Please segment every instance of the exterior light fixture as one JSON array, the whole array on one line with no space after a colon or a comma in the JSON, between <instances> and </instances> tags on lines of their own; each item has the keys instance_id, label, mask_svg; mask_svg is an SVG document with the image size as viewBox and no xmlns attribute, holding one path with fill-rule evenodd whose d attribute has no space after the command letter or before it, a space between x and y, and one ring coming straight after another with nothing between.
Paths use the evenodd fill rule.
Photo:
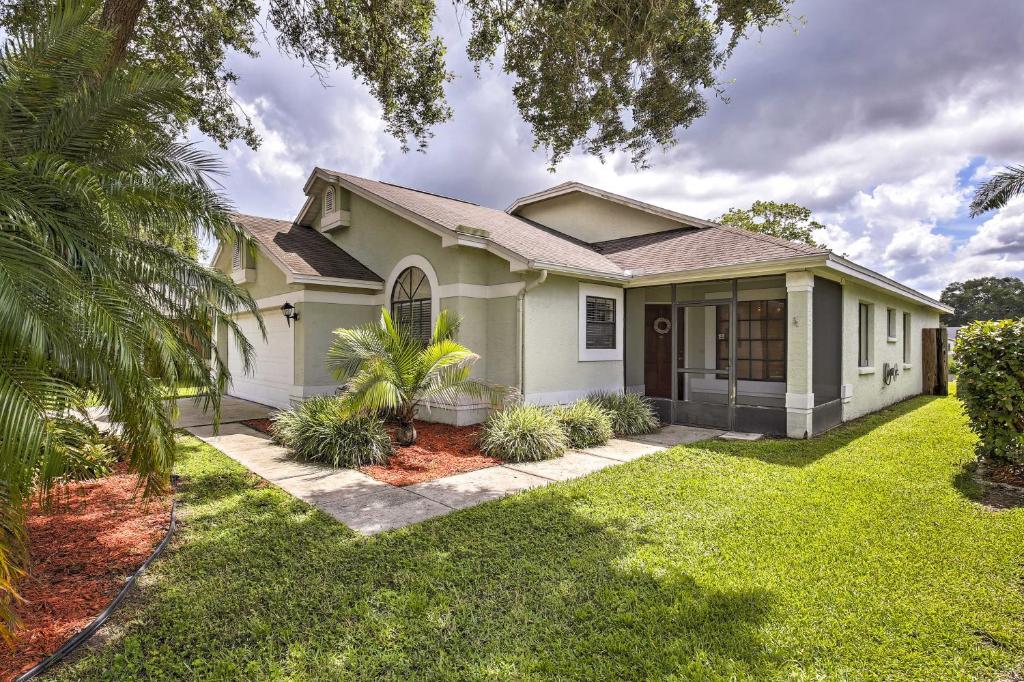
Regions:
<instances>
[{"instance_id":1,"label":"exterior light fixture","mask_svg":"<svg viewBox=\"0 0 1024 682\"><path fill-rule=\"evenodd\" d=\"M299 315L294 306L288 302L285 302L280 308L286 320L289 327L290 327L292 321L298 321Z\"/></svg>"}]
</instances>

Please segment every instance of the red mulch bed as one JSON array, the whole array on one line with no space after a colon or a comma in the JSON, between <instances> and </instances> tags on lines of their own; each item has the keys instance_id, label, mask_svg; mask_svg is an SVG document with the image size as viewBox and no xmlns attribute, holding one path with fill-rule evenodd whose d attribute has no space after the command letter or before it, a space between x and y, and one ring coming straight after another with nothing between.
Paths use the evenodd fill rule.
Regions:
<instances>
[{"instance_id":1,"label":"red mulch bed","mask_svg":"<svg viewBox=\"0 0 1024 682\"><path fill-rule=\"evenodd\" d=\"M989 481L1017 487L1024 489L1024 465L1011 463L1006 461L995 459L986 459L983 465L984 478Z\"/></svg>"},{"instance_id":2,"label":"red mulch bed","mask_svg":"<svg viewBox=\"0 0 1024 682\"><path fill-rule=\"evenodd\" d=\"M242 424L267 435L272 435L271 430L272 421L267 418L259 418L261 419L241 420Z\"/></svg>"},{"instance_id":3,"label":"red mulch bed","mask_svg":"<svg viewBox=\"0 0 1024 682\"><path fill-rule=\"evenodd\" d=\"M128 577L143 563L166 533L172 496L142 499L135 477L122 465L115 474L100 480L61 486L48 513L34 504L27 519L31 564L30 573L20 584L21 594L27 600L16 609L22 622L12 648L0 644L0 678L9 679L34 665L91 622L114 598Z\"/></svg>"},{"instance_id":4,"label":"red mulch bed","mask_svg":"<svg viewBox=\"0 0 1024 682\"><path fill-rule=\"evenodd\" d=\"M363 466L360 470L377 480L397 486L404 486L440 478L454 474L495 466L501 463L500 459L482 454L477 445L480 428L476 426L459 427L443 424L416 421L417 441L414 445L403 447L395 446L395 453L390 459L388 465Z\"/></svg>"}]
</instances>

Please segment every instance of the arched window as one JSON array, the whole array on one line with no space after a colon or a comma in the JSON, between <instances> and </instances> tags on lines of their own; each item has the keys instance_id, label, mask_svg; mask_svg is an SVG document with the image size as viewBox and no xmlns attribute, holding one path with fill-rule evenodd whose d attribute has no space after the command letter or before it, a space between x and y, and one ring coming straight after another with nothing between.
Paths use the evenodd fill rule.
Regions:
<instances>
[{"instance_id":1,"label":"arched window","mask_svg":"<svg viewBox=\"0 0 1024 682\"><path fill-rule=\"evenodd\" d=\"M432 332L431 325L432 316L431 303L432 294L430 283L425 273L418 267L408 267L401 272L395 282L391 296L391 313L396 323L425 344L429 341Z\"/></svg>"}]
</instances>

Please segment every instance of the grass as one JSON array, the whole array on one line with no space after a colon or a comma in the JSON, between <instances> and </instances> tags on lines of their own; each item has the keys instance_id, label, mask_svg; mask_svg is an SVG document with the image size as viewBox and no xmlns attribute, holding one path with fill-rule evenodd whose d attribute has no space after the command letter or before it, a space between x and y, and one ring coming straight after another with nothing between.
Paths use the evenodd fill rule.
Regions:
<instances>
[{"instance_id":1,"label":"grass","mask_svg":"<svg viewBox=\"0 0 1024 682\"><path fill-rule=\"evenodd\" d=\"M227 458L194 440L183 440L181 465L184 523L172 550L156 564L142 592L121 616L110 640L57 672L61 679L657 679L1003 679L1024 662L1024 508L991 511L972 501L979 491L963 472L974 444L955 399L918 398L812 441L712 442L674 449L568 483L543 488L373 538L364 538L247 473Z\"/></svg>"}]
</instances>

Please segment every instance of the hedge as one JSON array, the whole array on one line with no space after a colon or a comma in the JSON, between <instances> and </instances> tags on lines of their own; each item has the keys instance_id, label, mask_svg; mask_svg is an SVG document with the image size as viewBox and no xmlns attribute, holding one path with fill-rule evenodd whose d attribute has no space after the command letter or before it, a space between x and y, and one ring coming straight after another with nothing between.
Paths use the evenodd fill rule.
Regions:
<instances>
[{"instance_id":1,"label":"hedge","mask_svg":"<svg viewBox=\"0 0 1024 682\"><path fill-rule=\"evenodd\" d=\"M964 405L973 430L981 439L977 447L978 456L1002 458L1016 463L1024 463L1024 319L970 323L959 331L954 351L958 362L957 393Z\"/></svg>"}]
</instances>

